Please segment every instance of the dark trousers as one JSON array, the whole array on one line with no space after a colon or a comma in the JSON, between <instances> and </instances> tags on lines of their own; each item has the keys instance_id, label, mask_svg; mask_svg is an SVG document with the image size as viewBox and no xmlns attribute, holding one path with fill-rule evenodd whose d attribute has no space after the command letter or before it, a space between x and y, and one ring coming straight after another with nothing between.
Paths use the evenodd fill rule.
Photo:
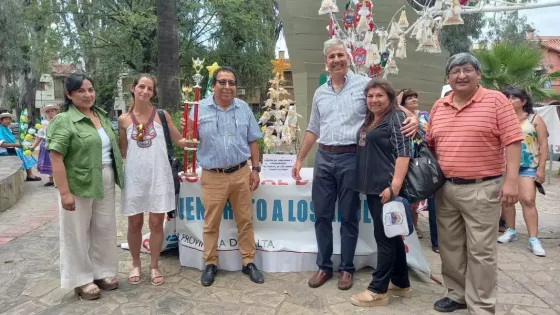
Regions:
<instances>
[{"instance_id":1,"label":"dark trousers","mask_svg":"<svg viewBox=\"0 0 560 315\"><path fill-rule=\"evenodd\" d=\"M333 273L333 264L331 258L333 251L333 233L332 224L335 213L335 206L337 199L341 218L341 226L340 230L341 240L341 263L338 270L353 273L355 269L353 262L358 236L359 225L360 203L359 193L355 191L354 177L356 165L356 153L330 153L320 149L316 152L312 193L312 199L316 218L315 229L318 249L317 262L319 269L327 273Z\"/></svg>"},{"instance_id":2,"label":"dark trousers","mask_svg":"<svg viewBox=\"0 0 560 315\"><path fill-rule=\"evenodd\" d=\"M402 237L398 236L391 238L387 238L385 234L382 219L383 207L380 196L375 195L368 195L367 198L368 207L373 221L374 229L374 234L377 246L378 255L377 266L373 273L373 278L368 288L371 292L383 294L387 292L390 281L395 285L401 288L406 288L410 287L404 242Z\"/></svg>"},{"instance_id":3,"label":"dark trousers","mask_svg":"<svg viewBox=\"0 0 560 315\"><path fill-rule=\"evenodd\" d=\"M432 248L438 248L438 237L437 230L436 209L435 196L432 197L427 200L428 204L429 220L430 236Z\"/></svg>"}]
</instances>

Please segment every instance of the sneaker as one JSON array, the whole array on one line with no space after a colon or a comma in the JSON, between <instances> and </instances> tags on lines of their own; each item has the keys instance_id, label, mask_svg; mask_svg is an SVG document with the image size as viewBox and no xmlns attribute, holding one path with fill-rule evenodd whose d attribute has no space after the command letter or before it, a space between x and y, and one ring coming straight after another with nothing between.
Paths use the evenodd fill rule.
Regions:
<instances>
[{"instance_id":1,"label":"sneaker","mask_svg":"<svg viewBox=\"0 0 560 315\"><path fill-rule=\"evenodd\" d=\"M496 240L500 243L508 243L514 241L515 241L518 239L516 231L510 228L509 228Z\"/></svg>"},{"instance_id":2,"label":"sneaker","mask_svg":"<svg viewBox=\"0 0 560 315\"><path fill-rule=\"evenodd\" d=\"M531 251L534 255L542 257L546 256L545 250L543 248L541 242L536 238L534 237L529 239L529 244L528 246Z\"/></svg>"}]
</instances>

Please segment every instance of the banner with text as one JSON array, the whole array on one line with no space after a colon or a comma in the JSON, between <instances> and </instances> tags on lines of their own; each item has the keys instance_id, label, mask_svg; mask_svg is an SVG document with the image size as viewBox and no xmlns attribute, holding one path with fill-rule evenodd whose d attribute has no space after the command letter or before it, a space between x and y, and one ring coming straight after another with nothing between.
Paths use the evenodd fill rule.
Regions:
<instances>
[{"instance_id":1,"label":"banner with text","mask_svg":"<svg viewBox=\"0 0 560 315\"><path fill-rule=\"evenodd\" d=\"M301 272L317 270L316 260L317 250L314 226L315 218L313 204L311 200L312 169L308 168L301 171L302 177L307 180L298 181L285 179L261 179L261 185L253 194L252 200L254 212L253 219L256 249L255 262L260 269L267 272ZM176 231L179 242L180 262L182 266L204 269L203 250L203 240L204 208L201 201L201 188L199 180L190 179L181 184L176 220ZM241 257L237 247L237 230L232 208L229 202L225 206L220 227L220 235L218 243L219 268L232 271L242 269ZM372 220L366 202L362 197L360 216L360 232L354 262L356 270L368 266L375 267L377 260L377 250L374 237ZM423 255L417 235L414 233L405 239L408 265L429 276L431 272ZM336 270L340 260L340 235L341 219L340 214L337 210L333 222L334 247L333 262Z\"/></svg>"}]
</instances>

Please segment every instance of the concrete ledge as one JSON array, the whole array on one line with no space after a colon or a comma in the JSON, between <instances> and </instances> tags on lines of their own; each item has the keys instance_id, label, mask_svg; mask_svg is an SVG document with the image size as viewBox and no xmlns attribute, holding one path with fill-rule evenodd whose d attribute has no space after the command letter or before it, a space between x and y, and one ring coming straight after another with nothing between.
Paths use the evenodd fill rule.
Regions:
<instances>
[{"instance_id":1,"label":"concrete ledge","mask_svg":"<svg viewBox=\"0 0 560 315\"><path fill-rule=\"evenodd\" d=\"M9 208L18 202L22 197L24 193L24 188L25 172L22 167L22 161L16 156L0 156L0 212L7 210Z\"/></svg>"}]
</instances>

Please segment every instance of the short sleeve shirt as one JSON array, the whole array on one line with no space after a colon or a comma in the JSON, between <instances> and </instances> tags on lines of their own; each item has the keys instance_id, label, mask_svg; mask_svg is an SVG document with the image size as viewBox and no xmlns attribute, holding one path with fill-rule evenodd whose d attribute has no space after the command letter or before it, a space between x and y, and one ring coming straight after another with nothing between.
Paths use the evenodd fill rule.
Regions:
<instances>
[{"instance_id":1,"label":"short sleeve shirt","mask_svg":"<svg viewBox=\"0 0 560 315\"><path fill-rule=\"evenodd\" d=\"M428 145L436 155L439 164L444 174L448 178L476 179L501 175L505 173L505 162L504 149L509 145L523 140L521 129L517 116L509 100L500 92L486 89L479 86L477 91L471 100L460 109L456 108L453 103L454 92L436 102L431 111L426 138Z\"/></svg>"}]
</instances>

